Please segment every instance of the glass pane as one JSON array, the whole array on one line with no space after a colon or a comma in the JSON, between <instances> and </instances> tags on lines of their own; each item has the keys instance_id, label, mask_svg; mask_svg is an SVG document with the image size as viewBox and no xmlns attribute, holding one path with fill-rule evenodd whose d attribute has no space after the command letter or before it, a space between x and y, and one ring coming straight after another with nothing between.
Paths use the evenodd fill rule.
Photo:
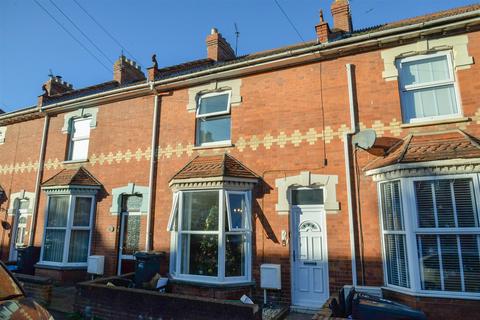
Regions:
<instances>
[{"instance_id":1,"label":"glass pane","mask_svg":"<svg viewBox=\"0 0 480 320\"><path fill-rule=\"evenodd\" d=\"M43 260L53 262L63 262L63 255L65 239L65 230L55 230L47 229L45 232L45 238L43 250Z\"/></svg>"},{"instance_id":2,"label":"glass pane","mask_svg":"<svg viewBox=\"0 0 480 320\"><path fill-rule=\"evenodd\" d=\"M125 212L140 212L141 210L143 199L142 195L124 195L122 199L122 211Z\"/></svg>"},{"instance_id":3,"label":"glass pane","mask_svg":"<svg viewBox=\"0 0 480 320\"><path fill-rule=\"evenodd\" d=\"M56 196L49 198L49 206L47 218L47 227L66 227L69 207L69 196Z\"/></svg>"},{"instance_id":4,"label":"glass pane","mask_svg":"<svg viewBox=\"0 0 480 320\"><path fill-rule=\"evenodd\" d=\"M470 292L480 292L480 235L460 235L461 251L463 267L465 287L465 291Z\"/></svg>"},{"instance_id":5,"label":"glass pane","mask_svg":"<svg viewBox=\"0 0 480 320\"><path fill-rule=\"evenodd\" d=\"M182 274L200 275L207 276L217 276L218 272L218 235L213 235L183 234L181 238L182 244L181 271Z\"/></svg>"},{"instance_id":6,"label":"glass pane","mask_svg":"<svg viewBox=\"0 0 480 320\"><path fill-rule=\"evenodd\" d=\"M246 194L236 194L228 193L228 197L230 212L230 217L231 221L230 222L232 229L244 229L248 227L247 222L247 217L248 209L247 198Z\"/></svg>"},{"instance_id":7,"label":"glass pane","mask_svg":"<svg viewBox=\"0 0 480 320\"><path fill-rule=\"evenodd\" d=\"M395 231L404 230L403 223L403 215L401 206L400 183L398 180L393 182L383 183L381 186L382 213L383 219L383 226L384 230L392 231L395 230Z\"/></svg>"},{"instance_id":8,"label":"glass pane","mask_svg":"<svg viewBox=\"0 0 480 320\"><path fill-rule=\"evenodd\" d=\"M89 141L90 140L86 139L85 140L81 140L75 141L72 142L71 160L84 160L88 158L88 151Z\"/></svg>"},{"instance_id":9,"label":"glass pane","mask_svg":"<svg viewBox=\"0 0 480 320\"><path fill-rule=\"evenodd\" d=\"M415 187L415 191L417 207L418 219L418 223L419 227L424 228L434 228L436 225L435 221L434 208L432 189L431 182L429 181L417 181L414 183Z\"/></svg>"},{"instance_id":10,"label":"glass pane","mask_svg":"<svg viewBox=\"0 0 480 320\"><path fill-rule=\"evenodd\" d=\"M218 231L219 207L219 191L201 191L199 192L184 192L183 195L182 230L211 231Z\"/></svg>"},{"instance_id":11,"label":"glass pane","mask_svg":"<svg viewBox=\"0 0 480 320\"><path fill-rule=\"evenodd\" d=\"M205 97L200 99L199 113L197 114L201 115L218 112L227 111L228 109L228 101L229 95L227 94L220 94L222 95L217 95L209 97Z\"/></svg>"},{"instance_id":12,"label":"glass pane","mask_svg":"<svg viewBox=\"0 0 480 320\"><path fill-rule=\"evenodd\" d=\"M244 235L226 235L226 256L225 261L226 265L225 270L225 275L228 277L232 277L245 276L245 244Z\"/></svg>"},{"instance_id":13,"label":"glass pane","mask_svg":"<svg viewBox=\"0 0 480 320\"><path fill-rule=\"evenodd\" d=\"M453 85L449 85L438 87L413 90L404 92L403 98L405 121L408 122L412 119L418 118L453 115L458 113L455 91Z\"/></svg>"},{"instance_id":14,"label":"glass pane","mask_svg":"<svg viewBox=\"0 0 480 320\"><path fill-rule=\"evenodd\" d=\"M69 248L69 253L68 262L87 262L88 252L89 246L89 242L90 230L72 230L71 233Z\"/></svg>"},{"instance_id":15,"label":"glass pane","mask_svg":"<svg viewBox=\"0 0 480 320\"><path fill-rule=\"evenodd\" d=\"M73 226L89 226L90 224L90 215L91 211L92 199L91 198L81 197L76 197L75 200L75 206L73 222Z\"/></svg>"},{"instance_id":16,"label":"glass pane","mask_svg":"<svg viewBox=\"0 0 480 320\"><path fill-rule=\"evenodd\" d=\"M438 227L443 228L455 228L455 220L452 199L452 192L451 187L450 180L438 180L433 182L435 195L435 203L437 211Z\"/></svg>"},{"instance_id":17,"label":"glass pane","mask_svg":"<svg viewBox=\"0 0 480 320\"><path fill-rule=\"evenodd\" d=\"M410 287L409 282L408 266L408 262L406 250L406 244L405 235L385 234L385 250L387 267L387 271L388 283L394 285L405 287Z\"/></svg>"},{"instance_id":18,"label":"glass pane","mask_svg":"<svg viewBox=\"0 0 480 320\"><path fill-rule=\"evenodd\" d=\"M314 205L318 204L319 205L324 203L323 196L323 190L321 189L303 189L301 190L295 189L293 190L292 191L292 204L295 205Z\"/></svg>"},{"instance_id":19,"label":"glass pane","mask_svg":"<svg viewBox=\"0 0 480 320\"><path fill-rule=\"evenodd\" d=\"M216 142L221 141L230 141L231 121L230 116L226 116L227 117L197 119L197 123L198 129L197 140L197 144L200 145L204 143Z\"/></svg>"},{"instance_id":20,"label":"glass pane","mask_svg":"<svg viewBox=\"0 0 480 320\"><path fill-rule=\"evenodd\" d=\"M477 227L479 226L476 206L473 191L473 187L471 179L457 179L453 181L453 185L456 208L457 213L458 227Z\"/></svg>"},{"instance_id":21,"label":"glass pane","mask_svg":"<svg viewBox=\"0 0 480 320\"><path fill-rule=\"evenodd\" d=\"M123 247L122 254L127 255L132 255L136 252L140 250L141 221L141 215L127 215L123 217L124 223Z\"/></svg>"},{"instance_id":22,"label":"glass pane","mask_svg":"<svg viewBox=\"0 0 480 320\"><path fill-rule=\"evenodd\" d=\"M20 200L19 204L19 208L17 209L22 210L27 210L29 206L29 200L27 199L23 199L21 200Z\"/></svg>"},{"instance_id":23,"label":"glass pane","mask_svg":"<svg viewBox=\"0 0 480 320\"><path fill-rule=\"evenodd\" d=\"M440 235L441 251L441 257L443 270L444 286L444 290L449 291L462 291L461 276L458 247L457 244L457 235Z\"/></svg>"},{"instance_id":24,"label":"glass pane","mask_svg":"<svg viewBox=\"0 0 480 320\"><path fill-rule=\"evenodd\" d=\"M91 119L82 119L78 120L74 120L73 132L72 137L74 138L85 137L89 137L90 133L90 127Z\"/></svg>"},{"instance_id":25,"label":"glass pane","mask_svg":"<svg viewBox=\"0 0 480 320\"><path fill-rule=\"evenodd\" d=\"M433 235L418 235L417 239L418 245L418 249L420 269L422 288L424 290L441 290L440 266L437 240L437 236Z\"/></svg>"},{"instance_id":26,"label":"glass pane","mask_svg":"<svg viewBox=\"0 0 480 320\"><path fill-rule=\"evenodd\" d=\"M401 76L404 85L420 84L430 82L446 80L450 80L448 61L447 56L437 56L432 58L402 63L402 72Z\"/></svg>"}]
</instances>

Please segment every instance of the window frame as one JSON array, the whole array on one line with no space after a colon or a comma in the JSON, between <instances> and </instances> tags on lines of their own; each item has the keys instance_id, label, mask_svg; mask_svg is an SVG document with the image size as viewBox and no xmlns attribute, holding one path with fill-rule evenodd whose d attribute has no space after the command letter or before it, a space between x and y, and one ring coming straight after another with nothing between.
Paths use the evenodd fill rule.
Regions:
<instances>
[{"instance_id":1,"label":"window frame","mask_svg":"<svg viewBox=\"0 0 480 320\"><path fill-rule=\"evenodd\" d=\"M427 122L438 121L461 117L463 113L461 104L460 93L458 89L458 84L454 67L452 53L451 51L440 51L437 52L400 58L395 61L396 67L398 71L398 84L400 95L402 122L405 124L413 124ZM424 89L445 87L446 86L453 86L455 96L455 100L457 108L457 113L454 113L446 115L424 117L405 119L406 108L408 107L405 101L405 96L407 92L410 92ZM440 57L445 56L447 60L449 80L443 80L433 81L421 84L405 85L402 76L402 64L410 62L426 60L437 57Z\"/></svg>"},{"instance_id":2,"label":"window frame","mask_svg":"<svg viewBox=\"0 0 480 320\"><path fill-rule=\"evenodd\" d=\"M232 231L228 230L228 215L226 201L226 193L231 191L221 188L207 189L183 190L177 191L173 196L178 198L173 200L172 205L177 204L178 208L172 207L171 214L169 218L169 227L173 224L175 211L177 215L177 230L171 231L170 264L170 275L175 279L201 283L218 284L226 284L245 283L251 281L252 239L251 190L231 190L237 193L246 193L249 202L247 211L250 230L244 229L236 229ZM185 234L200 234L204 235L209 234L218 236L217 242L218 244L218 263L217 276L209 276L186 274L181 273L181 264L183 256L182 237ZM201 231L195 230L182 230L183 224L183 197L186 192L204 192L206 191L218 193L219 214L218 223L218 230ZM245 276L229 277L226 276L226 239L228 235L244 235L244 245L245 259L244 264L245 272Z\"/></svg>"},{"instance_id":3,"label":"window frame","mask_svg":"<svg viewBox=\"0 0 480 320\"><path fill-rule=\"evenodd\" d=\"M196 112L196 118L195 147L206 147L218 145L222 145L231 144L231 90L226 91L220 91L208 93L202 95L198 98ZM220 119L225 119L230 117L230 129L229 127L230 134L230 139L226 140L207 142L202 143L199 141L200 133L200 127L199 122L204 121ZM212 112L203 114L200 114L200 107L202 99L220 95L228 95L227 103L227 107L225 111Z\"/></svg>"},{"instance_id":4,"label":"window frame","mask_svg":"<svg viewBox=\"0 0 480 320\"><path fill-rule=\"evenodd\" d=\"M91 252L92 234L96 203L95 201L96 197L94 195L72 194L56 194L52 195L48 195L47 200L45 214L44 232L43 232L41 248L39 264L48 266L69 267L86 267L88 263L88 258ZM44 260L44 249L46 234L46 230L65 230L65 237L63 251L62 262L57 262ZM71 233L76 230L88 230L89 234L87 258L87 261L83 262L68 262L70 241L71 239ZM49 212L50 201L52 197L68 197L68 209L66 227L47 227L47 224ZM73 226L76 198L90 198L91 200L90 215L89 226Z\"/></svg>"},{"instance_id":5,"label":"window frame","mask_svg":"<svg viewBox=\"0 0 480 320\"><path fill-rule=\"evenodd\" d=\"M468 178L472 179L473 193L477 207L477 218L480 218L480 174L473 173L471 174L460 174L433 176L426 176L408 177L382 181L377 184L378 199L380 218L380 232L382 244L382 255L384 275L384 287L410 295L430 297L453 298L480 300L480 292L453 291L423 290L421 283L421 275L417 237L418 234L425 234L425 231L434 232L429 228L418 228L417 222L418 216L415 189L414 185L415 181L454 179L463 179ZM410 280L410 288L401 287L389 284L387 280L387 274L385 254L385 247L383 239L383 223L380 208L381 203L380 184L396 180L400 180L401 184L401 201L404 211L413 213L404 215L404 219L406 235L408 264ZM480 234L480 224L478 228L463 228L466 233L459 233L457 228L448 230L453 228L441 228L444 233L429 233L434 235L454 233L455 234Z\"/></svg>"},{"instance_id":6,"label":"window frame","mask_svg":"<svg viewBox=\"0 0 480 320\"><path fill-rule=\"evenodd\" d=\"M93 119L90 115L86 117L72 118L71 123L69 135L69 146L67 161L84 161L88 160L88 154L90 146L91 124L91 123ZM88 146L86 152L85 158L83 158L73 159L73 154L74 146L75 142L81 141L85 141L86 139L88 142ZM88 136L86 136L74 137L75 129L75 122L85 121L89 120L89 132Z\"/></svg>"}]
</instances>

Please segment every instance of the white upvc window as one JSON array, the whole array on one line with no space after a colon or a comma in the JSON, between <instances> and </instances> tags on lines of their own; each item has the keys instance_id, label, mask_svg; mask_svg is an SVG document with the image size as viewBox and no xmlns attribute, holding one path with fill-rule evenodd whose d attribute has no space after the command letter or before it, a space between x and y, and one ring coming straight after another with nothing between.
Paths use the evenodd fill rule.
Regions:
<instances>
[{"instance_id":1,"label":"white upvc window","mask_svg":"<svg viewBox=\"0 0 480 320\"><path fill-rule=\"evenodd\" d=\"M393 245L383 239L385 280L387 286L426 296L474 298L480 298L480 232L478 200L479 196L479 176L476 174L465 175L405 178L395 181L384 182L379 185L382 225L382 235L390 233L384 219L388 212L400 212L403 219L403 232L394 232L407 237ZM396 258L396 262L403 261L405 267L401 268L389 267L390 256L401 257L406 256L400 259ZM396 274L404 274L408 285L404 285L395 281ZM388 207L388 202L394 203L395 210ZM395 214L386 220L394 221ZM409 212L408 216L402 213Z\"/></svg>"},{"instance_id":2,"label":"white upvc window","mask_svg":"<svg viewBox=\"0 0 480 320\"><path fill-rule=\"evenodd\" d=\"M78 118L71 120L72 122L70 135L69 154L68 160L74 161L77 160L88 160L88 153L90 134L90 125L93 118L87 117L89 118Z\"/></svg>"},{"instance_id":3,"label":"white upvc window","mask_svg":"<svg viewBox=\"0 0 480 320\"><path fill-rule=\"evenodd\" d=\"M207 146L227 144L231 143L231 125L230 102L231 92L229 91L217 92L203 95L199 98L196 113L196 146Z\"/></svg>"},{"instance_id":4,"label":"white upvc window","mask_svg":"<svg viewBox=\"0 0 480 320\"><path fill-rule=\"evenodd\" d=\"M40 263L45 265L68 266L86 266L88 257L90 253L91 233L94 213L95 201L95 196L63 195L53 195L48 197L47 211Z\"/></svg>"},{"instance_id":5,"label":"white upvc window","mask_svg":"<svg viewBox=\"0 0 480 320\"><path fill-rule=\"evenodd\" d=\"M399 73L399 86L401 94L402 111L404 123L410 123L439 120L457 117L461 115L461 111L458 92L456 85L451 53L449 52L439 52L437 53L414 56L397 60L397 66Z\"/></svg>"},{"instance_id":6,"label":"white upvc window","mask_svg":"<svg viewBox=\"0 0 480 320\"><path fill-rule=\"evenodd\" d=\"M249 191L228 191L221 189L214 190L203 190L181 191L174 194L173 206L168 225L168 230L172 232L171 247L171 260L170 273L175 279L212 283L234 283L250 281L251 277L251 197Z\"/></svg>"}]
</instances>

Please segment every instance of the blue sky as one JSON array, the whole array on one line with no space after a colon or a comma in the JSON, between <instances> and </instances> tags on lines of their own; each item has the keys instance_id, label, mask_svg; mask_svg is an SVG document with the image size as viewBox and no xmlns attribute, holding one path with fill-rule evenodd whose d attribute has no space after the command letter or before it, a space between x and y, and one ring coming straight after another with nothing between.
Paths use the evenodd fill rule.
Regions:
<instances>
[{"instance_id":1,"label":"blue sky","mask_svg":"<svg viewBox=\"0 0 480 320\"><path fill-rule=\"evenodd\" d=\"M235 43L234 21L238 26L240 33L238 49L239 55L270 49L300 42L299 37L276 5L274 0L180 0L174 1L156 0L76 0L99 22L133 55L144 68L151 66L151 54L156 53L159 66L166 66L206 57L205 37L212 27L216 27L231 44ZM113 41L71 0L36 0L43 6L108 67L109 71L88 53L63 30L32 0L0 0L0 108L8 112L35 104L43 82L47 80L50 69L78 88L112 80L112 62L121 54L121 48ZM357 29L460 6L479 3L473 0L351 0L354 28ZM331 21L329 6L333 0L277 0L289 16L305 40L315 39L314 25L318 23L320 9L324 10L326 21ZM52 2L58 6L104 53L105 57L83 37L55 7Z\"/></svg>"}]
</instances>

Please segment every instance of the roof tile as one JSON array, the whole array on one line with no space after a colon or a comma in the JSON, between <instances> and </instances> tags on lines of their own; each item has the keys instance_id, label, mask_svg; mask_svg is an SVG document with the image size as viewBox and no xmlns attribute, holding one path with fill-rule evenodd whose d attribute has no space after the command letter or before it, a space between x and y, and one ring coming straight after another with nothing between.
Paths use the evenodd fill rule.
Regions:
<instances>
[{"instance_id":1,"label":"roof tile","mask_svg":"<svg viewBox=\"0 0 480 320\"><path fill-rule=\"evenodd\" d=\"M422 162L453 159L459 159L480 158L480 149L479 140L472 136L460 130L434 134L410 135L394 146L388 151L386 156L375 160L367 165L363 170L369 170L396 164Z\"/></svg>"},{"instance_id":2,"label":"roof tile","mask_svg":"<svg viewBox=\"0 0 480 320\"><path fill-rule=\"evenodd\" d=\"M84 167L80 167L75 169L64 169L44 182L43 181L42 187L61 186L68 186L66 185L75 186L101 186L101 183L88 171Z\"/></svg>"},{"instance_id":3,"label":"roof tile","mask_svg":"<svg viewBox=\"0 0 480 320\"><path fill-rule=\"evenodd\" d=\"M188 163L187 165L174 175L172 179L188 179L197 178L224 177L228 177L249 178L256 179L260 178L256 174L230 155L226 154L221 155L207 156L198 156Z\"/></svg>"}]
</instances>

